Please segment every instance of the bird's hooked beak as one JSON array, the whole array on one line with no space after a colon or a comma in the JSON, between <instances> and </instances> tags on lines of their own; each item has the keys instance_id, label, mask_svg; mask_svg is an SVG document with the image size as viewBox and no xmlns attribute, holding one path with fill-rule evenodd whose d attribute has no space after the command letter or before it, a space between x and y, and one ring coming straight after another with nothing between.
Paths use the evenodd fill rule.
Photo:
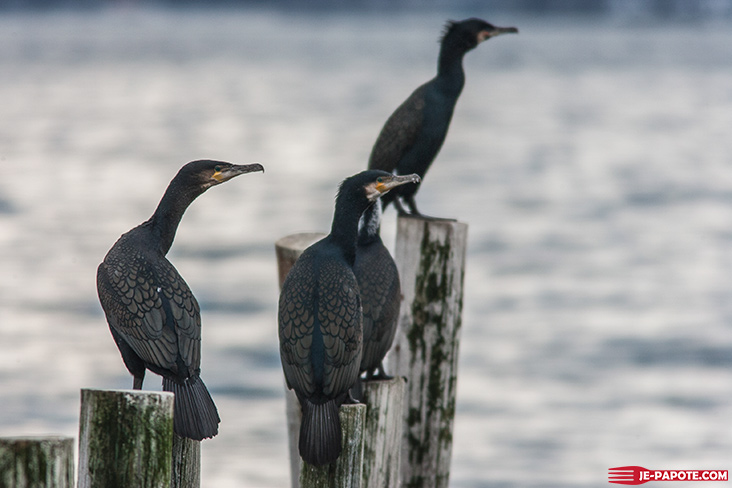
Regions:
<instances>
[{"instance_id":1,"label":"bird's hooked beak","mask_svg":"<svg viewBox=\"0 0 732 488\"><path fill-rule=\"evenodd\" d=\"M514 27L494 27L493 29L483 30L478 35L478 41L479 43L496 36L509 33L518 33L518 29Z\"/></svg>"},{"instance_id":2,"label":"bird's hooked beak","mask_svg":"<svg viewBox=\"0 0 732 488\"><path fill-rule=\"evenodd\" d=\"M409 175L394 175L390 177L382 177L381 181L377 181L376 189L381 196L386 193L395 187L410 183L420 183L420 177L416 174L411 174Z\"/></svg>"},{"instance_id":3,"label":"bird's hooked beak","mask_svg":"<svg viewBox=\"0 0 732 488\"><path fill-rule=\"evenodd\" d=\"M220 171L216 171L212 176L218 183L222 183L242 174L259 171L264 172L264 167L258 163L251 163L253 164L241 165L236 165L236 164L224 167Z\"/></svg>"}]
</instances>

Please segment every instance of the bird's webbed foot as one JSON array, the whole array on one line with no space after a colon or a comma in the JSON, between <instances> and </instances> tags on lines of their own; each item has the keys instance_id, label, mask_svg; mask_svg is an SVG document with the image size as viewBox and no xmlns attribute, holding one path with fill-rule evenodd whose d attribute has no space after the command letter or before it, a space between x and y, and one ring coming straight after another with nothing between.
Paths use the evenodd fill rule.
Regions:
<instances>
[{"instance_id":1,"label":"bird's webbed foot","mask_svg":"<svg viewBox=\"0 0 732 488\"><path fill-rule=\"evenodd\" d=\"M420 214L419 217L425 220L432 221L456 222L457 222L457 219L451 218L446 218L430 216L422 214Z\"/></svg>"},{"instance_id":2,"label":"bird's webbed foot","mask_svg":"<svg viewBox=\"0 0 732 488\"><path fill-rule=\"evenodd\" d=\"M412 216L423 216L421 212L418 209L413 195L411 195L404 198L405 202L409 208Z\"/></svg>"},{"instance_id":3,"label":"bird's webbed foot","mask_svg":"<svg viewBox=\"0 0 732 488\"><path fill-rule=\"evenodd\" d=\"M411 213L404 213L399 215L409 215L413 217L417 217L424 220L435 221L449 221L453 222L457 220L456 219L436 217L426 215L420 212L417 207L413 196L403 198L410 210Z\"/></svg>"},{"instance_id":4,"label":"bird's webbed foot","mask_svg":"<svg viewBox=\"0 0 732 488\"><path fill-rule=\"evenodd\" d=\"M405 210L398 197L393 200L393 201L395 209L396 209L399 216L408 216L411 214Z\"/></svg>"},{"instance_id":5,"label":"bird's webbed foot","mask_svg":"<svg viewBox=\"0 0 732 488\"><path fill-rule=\"evenodd\" d=\"M385 369L382 362L380 365L373 369L367 370L363 381L371 381L390 380L394 377L386 374Z\"/></svg>"},{"instance_id":6,"label":"bird's webbed foot","mask_svg":"<svg viewBox=\"0 0 732 488\"><path fill-rule=\"evenodd\" d=\"M363 403L354 397L352 392L349 388L349 390L344 401L343 402L344 405L353 404L358 404Z\"/></svg>"},{"instance_id":7,"label":"bird's webbed foot","mask_svg":"<svg viewBox=\"0 0 732 488\"><path fill-rule=\"evenodd\" d=\"M395 208L397 211L399 216L404 217L411 217L418 218L429 221L437 221L456 222L458 219L437 217L426 215L420 212L417 207L413 197L405 197L404 200L410 211L406 210L400 201L399 196L393 200Z\"/></svg>"},{"instance_id":8,"label":"bird's webbed foot","mask_svg":"<svg viewBox=\"0 0 732 488\"><path fill-rule=\"evenodd\" d=\"M373 373L371 377L372 380L390 380L394 378L394 376L388 375L385 370L385 369L382 362Z\"/></svg>"},{"instance_id":9,"label":"bird's webbed foot","mask_svg":"<svg viewBox=\"0 0 732 488\"><path fill-rule=\"evenodd\" d=\"M416 217L425 220L441 221L450 222L454 222L458 219L448 219L441 217L433 217L430 215L426 215L419 211L419 210L413 196L403 198L409 208L409 213L405 211L401 205L397 206L397 210L401 216L407 216ZM396 202L399 200L393 200Z\"/></svg>"}]
</instances>

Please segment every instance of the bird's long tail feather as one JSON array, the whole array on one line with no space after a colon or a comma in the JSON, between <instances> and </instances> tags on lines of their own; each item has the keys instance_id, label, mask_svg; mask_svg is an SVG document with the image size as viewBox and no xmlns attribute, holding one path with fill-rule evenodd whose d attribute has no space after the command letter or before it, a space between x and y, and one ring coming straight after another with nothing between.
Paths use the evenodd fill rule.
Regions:
<instances>
[{"instance_id":1,"label":"bird's long tail feather","mask_svg":"<svg viewBox=\"0 0 732 488\"><path fill-rule=\"evenodd\" d=\"M339 415L339 401L335 399L321 404L312 403L306 399L301 402L303 416L300 430L299 451L303 460L311 465L320 466L334 462L340 454L342 449L341 437L342 433Z\"/></svg>"},{"instance_id":2,"label":"bird's long tail feather","mask_svg":"<svg viewBox=\"0 0 732 488\"><path fill-rule=\"evenodd\" d=\"M198 375L187 379L182 383L171 378L163 378L163 390L171 392L175 394L174 409L174 432L179 436L197 440L214 437L218 432L218 426L220 419L217 409L205 385Z\"/></svg>"}]
</instances>

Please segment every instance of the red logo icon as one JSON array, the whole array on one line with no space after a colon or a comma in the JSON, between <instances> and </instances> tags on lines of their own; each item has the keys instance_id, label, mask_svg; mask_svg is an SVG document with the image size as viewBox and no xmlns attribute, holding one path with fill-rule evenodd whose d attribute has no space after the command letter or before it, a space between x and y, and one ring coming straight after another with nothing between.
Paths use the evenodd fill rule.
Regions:
<instances>
[{"instance_id":1,"label":"red logo icon","mask_svg":"<svg viewBox=\"0 0 732 488\"><path fill-rule=\"evenodd\" d=\"M608 479L609 483L628 485L636 485L643 484L650 481L728 481L728 470L651 470L638 466L622 466L608 469Z\"/></svg>"}]
</instances>

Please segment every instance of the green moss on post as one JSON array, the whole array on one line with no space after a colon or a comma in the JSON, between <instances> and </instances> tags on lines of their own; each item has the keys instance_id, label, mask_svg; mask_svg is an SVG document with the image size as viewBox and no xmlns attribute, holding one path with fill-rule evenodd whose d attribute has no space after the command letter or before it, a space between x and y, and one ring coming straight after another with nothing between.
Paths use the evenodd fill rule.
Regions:
<instances>
[{"instance_id":1,"label":"green moss on post","mask_svg":"<svg viewBox=\"0 0 732 488\"><path fill-rule=\"evenodd\" d=\"M126 488L132 486L142 488L171 488L171 477L173 426L173 394L165 392L150 392L126 390L116 391L82 389L79 450L79 488Z\"/></svg>"},{"instance_id":2,"label":"green moss on post","mask_svg":"<svg viewBox=\"0 0 732 488\"><path fill-rule=\"evenodd\" d=\"M69 437L9 437L0 439L0 487L25 488L72 488L74 481L74 439Z\"/></svg>"},{"instance_id":3,"label":"green moss on post","mask_svg":"<svg viewBox=\"0 0 732 488\"><path fill-rule=\"evenodd\" d=\"M316 467L301 461L300 466L300 475L299 484L301 488L361 488L364 447L364 429L366 414L366 404L342 405L339 412L342 429L342 441L343 449L341 454L335 462L325 466Z\"/></svg>"},{"instance_id":4,"label":"green moss on post","mask_svg":"<svg viewBox=\"0 0 732 488\"><path fill-rule=\"evenodd\" d=\"M428 220L411 217L399 217L398 223L395 259L400 275L404 300L400 311L399 326L394 345L388 356L389 370L394 374L407 378L407 393L402 461L402 485L407 488L436 487L448 487L451 458L460 331L467 232L467 225L456 221Z\"/></svg>"}]
</instances>

